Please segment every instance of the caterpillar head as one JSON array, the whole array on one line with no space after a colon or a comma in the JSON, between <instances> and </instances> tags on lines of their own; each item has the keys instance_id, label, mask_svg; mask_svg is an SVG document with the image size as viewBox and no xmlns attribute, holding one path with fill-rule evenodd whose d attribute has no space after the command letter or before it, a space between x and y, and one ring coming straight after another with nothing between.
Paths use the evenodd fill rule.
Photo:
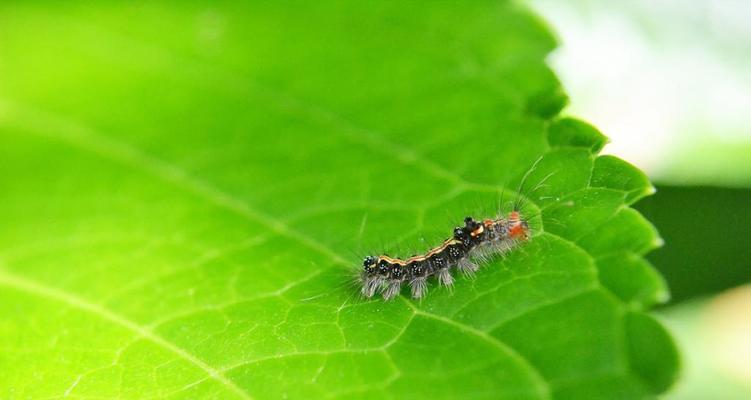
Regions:
<instances>
[{"instance_id":1,"label":"caterpillar head","mask_svg":"<svg viewBox=\"0 0 751 400\"><path fill-rule=\"evenodd\" d=\"M521 240L527 240L529 237L529 226L527 221L521 217L518 211L512 211L509 215L508 221L509 225L509 234L511 238Z\"/></svg>"}]
</instances>

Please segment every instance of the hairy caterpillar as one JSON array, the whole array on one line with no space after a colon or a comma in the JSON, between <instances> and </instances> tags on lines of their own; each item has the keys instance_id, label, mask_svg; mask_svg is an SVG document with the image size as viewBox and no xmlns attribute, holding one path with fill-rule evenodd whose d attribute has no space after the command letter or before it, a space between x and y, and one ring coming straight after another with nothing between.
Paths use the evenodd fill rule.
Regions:
<instances>
[{"instance_id":1,"label":"hairy caterpillar","mask_svg":"<svg viewBox=\"0 0 751 400\"><path fill-rule=\"evenodd\" d=\"M361 293L369 299L377 293L382 293L384 300L390 300L400 293L402 286L405 282L410 285L412 298L421 298L427 293L427 280L434 275L440 285L451 286L454 280L450 270L455 269L466 275L473 275L478 268L478 264L484 263L496 255L504 254L529 237L529 227L527 220L523 219L518 211L512 211L507 218L502 217L477 221L470 217L465 218L463 227L456 227L451 238L447 239L439 246L422 255L411 257L405 260L384 255L365 257L360 279L362 285Z\"/></svg>"}]
</instances>

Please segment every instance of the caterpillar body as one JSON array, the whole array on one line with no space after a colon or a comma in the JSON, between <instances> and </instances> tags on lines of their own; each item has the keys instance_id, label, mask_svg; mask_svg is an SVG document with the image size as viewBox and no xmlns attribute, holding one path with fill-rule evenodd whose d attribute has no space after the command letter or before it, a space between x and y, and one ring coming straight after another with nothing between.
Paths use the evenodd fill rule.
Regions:
<instances>
[{"instance_id":1,"label":"caterpillar body","mask_svg":"<svg viewBox=\"0 0 751 400\"><path fill-rule=\"evenodd\" d=\"M471 217L465 217L464 226L454 228L453 235L437 247L433 248L423 255L414 256L404 260L386 255L365 257L360 278L362 286L361 293L369 299L379 292L387 302L400 293L403 284L407 283L411 289L411 296L416 299L421 298L427 293L427 280L434 276L441 286L452 286L454 279L451 270L457 270L464 275L471 276L479 269L478 265L486 262L495 256L508 252L529 237L529 227L527 220L523 219L518 211L513 211L506 217L477 221Z\"/></svg>"}]
</instances>

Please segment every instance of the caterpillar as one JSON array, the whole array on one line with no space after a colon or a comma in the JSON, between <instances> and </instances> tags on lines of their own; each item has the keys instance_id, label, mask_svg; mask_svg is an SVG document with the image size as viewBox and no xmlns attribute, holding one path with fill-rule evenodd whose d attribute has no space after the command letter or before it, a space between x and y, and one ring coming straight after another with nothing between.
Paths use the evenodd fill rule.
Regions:
<instances>
[{"instance_id":1,"label":"caterpillar","mask_svg":"<svg viewBox=\"0 0 751 400\"><path fill-rule=\"evenodd\" d=\"M496 255L504 254L529 238L529 226L526 219L522 218L518 211L512 211L507 218L502 217L477 221L471 217L464 218L464 226L454 228L453 235L438 246L421 255L411 257L405 260L385 255L364 257L360 279L362 285L361 294L370 299L377 293L382 293L383 298L387 301L392 299L400 293L403 284L407 283L411 289L411 296L416 299L422 298L427 292L427 280L434 275L441 286L452 286L454 281L451 271L455 269L466 276L471 276L479 269L479 265L488 261Z\"/></svg>"}]
</instances>

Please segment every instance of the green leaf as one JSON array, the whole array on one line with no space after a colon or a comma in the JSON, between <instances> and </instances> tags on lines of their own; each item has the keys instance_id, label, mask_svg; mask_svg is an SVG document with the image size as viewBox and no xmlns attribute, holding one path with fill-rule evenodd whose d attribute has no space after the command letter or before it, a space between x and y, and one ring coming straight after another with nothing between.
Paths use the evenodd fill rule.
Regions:
<instances>
[{"instance_id":1,"label":"green leaf","mask_svg":"<svg viewBox=\"0 0 751 400\"><path fill-rule=\"evenodd\" d=\"M516 2L487 1L468 4L401 2L373 3L321 1L287 4L256 2L247 5L155 2L111 4L14 2L0 4L0 75L0 222L0 397L5 398L384 398L642 398L662 393L674 379L678 361L669 335L642 310L665 298L665 285L641 256L660 242L655 229L628 205L652 189L642 173L617 158L596 156L606 139L587 123L555 117L567 98L543 58L556 45L546 26ZM386 251L401 255L424 251L444 239L466 214L485 218L510 207L520 186L533 235L528 243L484 267L474 280L459 278L452 292L433 284L425 299L363 300L354 281L362 256Z\"/></svg>"},{"instance_id":2,"label":"green leaf","mask_svg":"<svg viewBox=\"0 0 751 400\"><path fill-rule=\"evenodd\" d=\"M560 146L569 146L589 148L592 152L596 153L600 151L607 142L607 138L595 128L585 122L571 118L563 118L554 122L550 127L548 133L548 140L551 146L555 147Z\"/></svg>"},{"instance_id":3,"label":"green leaf","mask_svg":"<svg viewBox=\"0 0 751 400\"><path fill-rule=\"evenodd\" d=\"M610 188L623 191L626 195L627 204L632 204L643 197L654 193L655 189L651 184L645 174L626 162L613 156L605 156L598 157L592 175L591 186L596 187Z\"/></svg>"},{"instance_id":4,"label":"green leaf","mask_svg":"<svg viewBox=\"0 0 751 400\"><path fill-rule=\"evenodd\" d=\"M660 366L665 363L678 364L678 354L677 349L671 338L667 335L663 327L652 317L644 314L634 313L629 313L626 318L626 334L630 339L628 345L630 361L633 369L647 385L657 392L666 390L676 378L677 371L673 369L664 369Z\"/></svg>"}]
</instances>

